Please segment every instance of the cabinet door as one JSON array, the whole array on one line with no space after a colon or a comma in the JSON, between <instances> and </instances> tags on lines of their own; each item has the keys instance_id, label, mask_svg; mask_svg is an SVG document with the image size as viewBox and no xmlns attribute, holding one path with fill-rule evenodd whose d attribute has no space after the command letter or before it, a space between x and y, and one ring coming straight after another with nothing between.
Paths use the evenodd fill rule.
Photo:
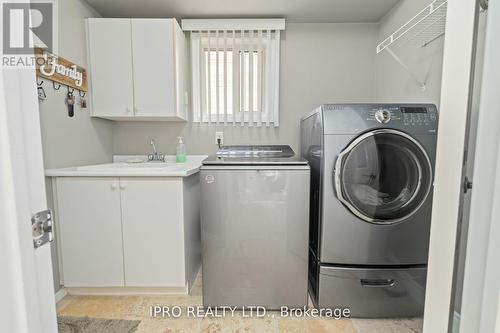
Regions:
<instances>
[{"instance_id":1,"label":"cabinet door","mask_svg":"<svg viewBox=\"0 0 500 333\"><path fill-rule=\"evenodd\" d=\"M135 102L135 113L137 117L176 117L175 102L175 81L174 48L173 19L132 19L132 44Z\"/></svg>"},{"instance_id":2,"label":"cabinet door","mask_svg":"<svg viewBox=\"0 0 500 333\"><path fill-rule=\"evenodd\" d=\"M176 77L175 76L176 84L176 105L178 117L187 120L189 101L188 90L189 70L187 40L184 32L176 22L174 24L175 46L175 55Z\"/></svg>"},{"instance_id":3,"label":"cabinet door","mask_svg":"<svg viewBox=\"0 0 500 333\"><path fill-rule=\"evenodd\" d=\"M88 42L90 62L90 75L92 87L92 101L93 115L100 117L132 117L134 104L133 93L132 58L131 43L131 34L130 19L108 19L92 18L88 20Z\"/></svg>"},{"instance_id":4,"label":"cabinet door","mask_svg":"<svg viewBox=\"0 0 500 333\"><path fill-rule=\"evenodd\" d=\"M68 287L101 287L124 286L121 218L120 213L120 199L118 183L118 178L60 177L57 181L57 225L59 229L64 285Z\"/></svg>"},{"instance_id":5,"label":"cabinet door","mask_svg":"<svg viewBox=\"0 0 500 333\"><path fill-rule=\"evenodd\" d=\"M134 177L134 178L120 178L124 251L125 282L126 286L171 287L181 287L185 285L184 259L184 252L183 247L184 241L182 211L182 178L172 178Z\"/></svg>"}]
</instances>

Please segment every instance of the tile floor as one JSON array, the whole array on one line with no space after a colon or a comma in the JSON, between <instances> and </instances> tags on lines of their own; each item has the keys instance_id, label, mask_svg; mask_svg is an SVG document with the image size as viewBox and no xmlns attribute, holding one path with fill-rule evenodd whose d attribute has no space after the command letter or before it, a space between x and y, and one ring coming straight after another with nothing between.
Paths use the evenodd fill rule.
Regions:
<instances>
[{"instance_id":1,"label":"tile floor","mask_svg":"<svg viewBox=\"0 0 500 333\"><path fill-rule=\"evenodd\" d=\"M68 295L57 304L58 316L86 316L96 318L141 320L137 333L261 333L351 333L416 333L421 332L422 320L418 318L402 319L347 319L337 320L333 319L289 318L279 318L279 313L269 313L265 318L246 318L237 312L233 317L229 315L223 318L196 318L188 317L185 313L179 318L166 318L158 317L154 318L150 316L150 305L180 306L184 309L188 306L197 306L202 304L201 291L201 278L199 277L193 287L190 295L154 296L72 296Z\"/></svg>"}]
</instances>

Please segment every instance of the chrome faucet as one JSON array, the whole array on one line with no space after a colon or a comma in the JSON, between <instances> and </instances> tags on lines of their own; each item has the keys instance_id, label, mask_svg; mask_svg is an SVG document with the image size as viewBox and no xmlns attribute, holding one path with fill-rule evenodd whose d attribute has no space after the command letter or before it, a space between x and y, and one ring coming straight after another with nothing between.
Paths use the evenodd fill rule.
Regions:
<instances>
[{"instance_id":1,"label":"chrome faucet","mask_svg":"<svg viewBox=\"0 0 500 333\"><path fill-rule=\"evenodd\" d=\"M148 155L148 161L152 161L163 162L165 161L165 155L158 152L156 148L155 143L153 139L150 140L150 145L152 146L153 150L154 153Z\"/></svg>"}]
</instances>

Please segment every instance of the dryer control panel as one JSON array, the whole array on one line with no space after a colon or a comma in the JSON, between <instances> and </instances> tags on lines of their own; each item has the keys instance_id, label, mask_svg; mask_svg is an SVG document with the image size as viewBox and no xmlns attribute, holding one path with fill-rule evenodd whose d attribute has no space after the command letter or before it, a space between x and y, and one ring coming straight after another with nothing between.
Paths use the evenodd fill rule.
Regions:
<instances>
[{"instance_id":1,"label":"dryer control panel","mask_svg":"<svg viewBox=\"0 0 500 333\"><path fill-rule=\"evenodd\" d=\"M428 108L426 107L401 107L400 109L403 117L403 121L404 125L417 126L427 126L436 121L437 119L437 114Z\"/></svg>"},{"instance_id":2,"label":"dryer control panel","mask_svg":"<svg viewBox=\"0 0 500 333\"><path fill-rule=\"evenodd\" d=\"M391 128L403 130L409 133L434 134L437 132L438 119L438 114L436 106L431 104L328 104L322 106L324 121L324 128L325 134L338 134L357 133L376 128Z\"/></svg>"},{"instance_id":3,"label":"dryer control panel","mask_svg":"<svg viewBox=\"0 0 500 333\"><path fill-rule=\"evenodd\" d=\"M397 121L401 120L401 115L398 107L392 106L374 106L368 110L366 120L369 121L375 121L382 124L386 124L393 121Z\"/></svg>"},{"instance_id":4,"label":"dryer control panel","mask_svg":"<svg viewBox=\"0 0 500 333\"><path fill-rule=\"evenodd\" d=\"M382 124L386 124L393 121L401 121L406 126L429 126L437 120L437 114L434 109L423 106L390 106L388 107L375 107L368 112L367 121L376 121Z\"/></svg>"}]
</instances>

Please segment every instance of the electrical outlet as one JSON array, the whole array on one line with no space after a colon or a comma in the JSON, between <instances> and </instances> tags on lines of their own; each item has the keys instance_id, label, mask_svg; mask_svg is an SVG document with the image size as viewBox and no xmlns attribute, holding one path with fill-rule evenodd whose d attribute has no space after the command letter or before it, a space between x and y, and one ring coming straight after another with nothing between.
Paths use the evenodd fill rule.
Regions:
<instances>
[{"instance_id":1,"label":"electrical outlet","mask_svg":"<svg viewBox=\"0 0 500 333\"><path fill-rule=\"evenodd\" d=\"M218 144L223 145L223 132L215 132L215 144L218 145ZM219 141L220 139L220 143Z\"/></svg>"}]
</instances>

